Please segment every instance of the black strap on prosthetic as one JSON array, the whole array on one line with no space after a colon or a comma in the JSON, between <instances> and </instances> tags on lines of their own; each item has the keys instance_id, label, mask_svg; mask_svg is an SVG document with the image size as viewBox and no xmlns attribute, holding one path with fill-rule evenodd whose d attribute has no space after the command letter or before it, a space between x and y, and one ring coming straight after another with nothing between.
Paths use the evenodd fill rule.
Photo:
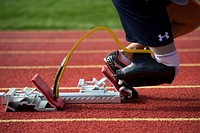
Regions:
<instances>
[{"instance_id":1,"label":"black strap on prosthetic","mask_svg":"<svg viewBox=\"0 0 200 133\"><path fill-rule=\"evenodd\" d=\"M126 67L123 68L116 71L116 75L118 79L122 80L129 86L136 87L143 86L147 86L158 85L166 83L172 83L172 82L174 79L175 75L175 71L174 67L170 67L163 64L159 63L153 59L150 53L134 53L133 58L134 56L134 62Z\"/></svg>"}]
</instances>

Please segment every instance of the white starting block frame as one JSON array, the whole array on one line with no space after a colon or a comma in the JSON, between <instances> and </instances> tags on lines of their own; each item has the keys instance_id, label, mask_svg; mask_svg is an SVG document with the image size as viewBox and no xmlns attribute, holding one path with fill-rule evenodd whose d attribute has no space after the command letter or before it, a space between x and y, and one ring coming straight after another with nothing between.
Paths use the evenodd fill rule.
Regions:
<instances>
[{"instance_id":1,"label":"white starting block frame","mask_svg":"<svg viewBox=\"0 0 200 133\"><path fill-rule=\"evenodd\" d=\"M80 79L77 87L81 89L80 90L79 93L59 93L59 96L62 97L65 103L120 103L121 101L120 94L117 90L115 91L108 91L106 88L106 86L105 81L108 79L104 78L98 81L94 77L92 81L85 81L84 79Z\"/></svg>"},{"instance_id":2,"label":"white starting block frame","mask_svg":"<svg viewBox=\"0 0 200 133\"><path fill-rule=\"evenodd\" d=\"M94 77L92 81L86 81L82 79L79 80L77 88L81 88L79 92L65 92L59 93L59 97L61 97L65 104L90 103L121 103L121 99L120 94L116 88L112 91L108 91L106 88L106 83L104 82L108 79L107 78L103 78L99 81L96 79ZM6 111L17 111L17 108L21 106L27 106L32 107L37 111L53 111L57 110L55 107L51 106L42 93L37 88L31 89L27 87L26 87L22 90L18 90L15 88L11 88L8 92L2 93L0 93L0 95L2 98L2 104L6 104Z\"/></svg>"}]
</instances>

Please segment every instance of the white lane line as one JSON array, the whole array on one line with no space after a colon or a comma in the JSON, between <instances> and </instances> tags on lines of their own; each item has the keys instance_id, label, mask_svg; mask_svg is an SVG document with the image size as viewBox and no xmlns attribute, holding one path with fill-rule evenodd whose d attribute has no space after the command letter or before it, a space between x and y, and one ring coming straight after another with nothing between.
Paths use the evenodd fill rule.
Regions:
<instances>
[{"instance_id":1,"label":"white lane line","mask_svg":"<svg viewBox=\"0 0 200 133\"><path fill-rule=\"evenodd\" d=\"M137 87L133 87L136 89L171 89L180 88L184 89L185 87L185 89L198 88L200 89L200 85L168 85L170 86L164 85L166 86L151 86ZM73 87L69 86L71 87L60 87L59 90L78 90L78 87ZM10 89L11 87L10 88L4 87L2 88L0 88L0 91L6 91ZM12 87L20 90L25 89L22 87ZM108 86L105 88L110 89L115 89L111 86ZM34 88L29 88L32 89Z\"/></svg>"},{"instance_id":2,"label":"white lane line","mask_svg":"<svg viewBox=\"0 0 200 133\"><path fill-rule=\"evenodd\" d=\"M4 51L0 51L0 54L6 54L13 55L17 54L21 55L25 54L25 55L29 54L27 55L34 54L66 54L70 51L66 50L29 50L31 51L25 50L2 50ZM73 52L76 54L95 54L104 53L108 53L113 50L77 50ZM180 53L195 52L200 52L200 48L180 48L182 49L178 49L176 50Z\"/></svg>"},{"instance_id":3,"label":"white lane line","mask_svg":"<svg viewBox=\"0 0 200 133\"><path fill-rule=\"evenodd\" d=\"M143 121L166 121L168 122L181 121L179 122L184 121L200 121L200 118L64 118L58 119L54 118L56 119L12 119L0 120L0 123L9 123L13 122L11 123L28 122L89 122L93 121L102 122L119 122L123 121L121 122L128 121L132 122Z\"/></svg>"},{"instance_id":4,"label":"white lane line","mask_svg":"<svg viewBox=\"0 0 200 133\"><path fill-rule=\"evenodd\" d=\"M34 38L36 39L28 38L0 38L0 43L28 43L26 42L31 43L74 43L80 38L68 38L64 39L54 38L51 39L47 38ZM108 37L100 38L88 38L83 41L86 42L92 42L90 43L97 42L114 42L114 40L110 37L109 39L109 35ZM175 39L175 41L187 41L196 40L200 40L200 37L198 36L186 36L184 37L180 37ZM119 37L118 40L123 41L125 41L125 38L121 37Z\"/></svg>"},{"instance_id":5,"label":"white lane line","mask_svg":"<svg viewBox=\"0 0 200 133\"><path fill-rule=\"evenodd\" d=\"M59 67L60 66L55 66L51 65L53 66L0 66L0 69L58 69ZM85 69L92 68L102 68L103 65L69 65L65 68L70 68L75 69L73 68L78 68L82 69L81 68ZM181 67L199 67L200 65L200 63L187 63L183 64L180 64Z\"/></svg>"}]
</instances>

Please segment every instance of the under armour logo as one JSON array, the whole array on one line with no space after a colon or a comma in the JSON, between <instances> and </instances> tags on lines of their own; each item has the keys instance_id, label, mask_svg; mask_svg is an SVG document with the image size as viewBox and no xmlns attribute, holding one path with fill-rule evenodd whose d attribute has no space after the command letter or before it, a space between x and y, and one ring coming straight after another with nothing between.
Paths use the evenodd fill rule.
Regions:
<instances>
[{"instance_id":1,"label":"under armour logo","mask_svg":"<svg viewBox=\"0 0 200 133\"><path fill-rule=\"evenodd\" d=\"M159 39L159 41L163 41L163 37L164 38L168 39L169 37L168 32L165 32L165 35L162 36L161 34L158 35Z\"/></svg>"}]
</instances>

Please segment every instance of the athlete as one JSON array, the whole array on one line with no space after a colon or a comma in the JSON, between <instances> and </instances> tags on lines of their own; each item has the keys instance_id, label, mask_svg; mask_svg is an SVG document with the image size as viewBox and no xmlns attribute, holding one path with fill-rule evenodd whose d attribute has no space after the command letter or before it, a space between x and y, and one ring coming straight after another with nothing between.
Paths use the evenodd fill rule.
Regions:
<instances>
[{"instance_id":1,"label":"athlete","mask_svg":"<svg viewBox=\"0 0 200 133\"><path fill-rule=\"evenodd\" d=\"M183 35L192 31L197 28L200 24L200 6L198 2L194 0L112 0L113 3L118 12L126 36L126 40L132 43L126 47L129 49L149 49L152 51L153 55L149 53L128 53L121 50L117 50L107 55L104 59L105 63L114 75L118 84L122 89L122 91L126 91L128 93L132 93L125 99L130 99L138 97L138 93L133 87L141 86L158 85L165 83L172 83L172 82L179 71L179 61L177 51L174 42L174 38Z\"/></svg>"}]
</instances>

